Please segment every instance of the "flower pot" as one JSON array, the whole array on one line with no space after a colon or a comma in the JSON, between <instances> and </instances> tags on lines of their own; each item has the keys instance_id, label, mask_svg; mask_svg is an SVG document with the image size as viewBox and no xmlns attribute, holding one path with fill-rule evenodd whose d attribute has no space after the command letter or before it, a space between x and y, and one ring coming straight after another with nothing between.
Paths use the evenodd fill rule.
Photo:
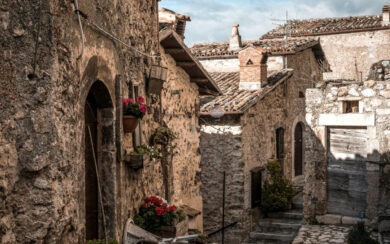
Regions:
<instances>
[{"instance_id":1,"label":"flower pot","mask_svg":"<svg viewBox=\"0 0 390 244\"><path fill-rule=\"evenodd\" d=\"M123 118L123 125L124 131L125 133L129 133L134 132L138 125L138 118L134 117L136 116L128 115L124 115Z\"/></svg>"},{"instance_id":2,"label":"flower pot","mask_svg":"<svg viewBox=\"0 0 390 244\"><path fill-rule=\"evenodd\" d=\"M144 167L144 163L147 159L147 156L149 155L133 155L129 154L125 159L125 161L129 167L130 167L137 170L138 169L140 169Z\"/></svg>"},{"instance_id":3,"label":"flower pot","mask_svg":"<svg viewBox=\"0 0 390 244\"><path fill-rule=\"evenodd\" d=\"M179 222L173 226L162 226L157 230L153 232L152 233L163 238L170 238L187 235L189 226L188 219L187 217L186 219Z\"/></svg>"}]
</instances>

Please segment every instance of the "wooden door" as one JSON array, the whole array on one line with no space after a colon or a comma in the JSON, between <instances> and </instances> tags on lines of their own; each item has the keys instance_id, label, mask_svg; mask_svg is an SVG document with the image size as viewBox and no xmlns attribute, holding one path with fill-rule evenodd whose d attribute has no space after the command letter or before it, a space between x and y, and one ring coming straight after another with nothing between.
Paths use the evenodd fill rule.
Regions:
<instances>
[{"instance_id":1,"label":"wooden door","mask_svg":"<svg viewBox=\"0 0 390 244\"><path fill-rule=\"evenodd\" d=\"M298 176L303 174L303 127L302 123L298 123L296 126L294 134L294 162L295 176Z\"/></svg>"},{"instance_id":2,"label":"wooden door","mask_svg":"<svg viewBox=\"0 0 390 244\"><path fill-rule=\"evenodd\" d=\"M97 109L93 99L89 98L85 106L85 210L86 232L86 240L98 239L99 235L98 231L99 227L98 217L99 213L98 208L98 188L94 157L93 152L95 152L95 156L97 160ZM92 137L92 143L90 142Z\"/></svg>"},{"instance_id":3,"label":"wooden door","mask_svg":"<svg viewBox=\"0 0 390 244\"><path fill-rule=\"evenodd\" d=\"M328 128L328 135L327 188L327 209L328 213L355 217L359 217L361 213L364 213L366 209L366 195L367 191L366 172L367 142L367 134L365 128Z\"/></svg>"}]
</instances>

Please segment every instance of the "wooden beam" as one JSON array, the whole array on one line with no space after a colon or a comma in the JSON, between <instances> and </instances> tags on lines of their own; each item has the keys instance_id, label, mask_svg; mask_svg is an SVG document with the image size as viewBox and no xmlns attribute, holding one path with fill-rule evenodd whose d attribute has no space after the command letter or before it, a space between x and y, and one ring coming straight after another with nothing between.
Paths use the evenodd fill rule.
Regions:
<instances>
[{"instance_id":1,"label":"wooden beam","mask_svg":"<svg viewBox=\"0 0 390 244\"><path fill-rule=\"evenodd\" d=\"M178 54L183 53L186 51L182 48L164 48L167 53L172 54Z\"/></svg>"},{"instance_id":2,"label":"wooden beam","mask_svg":"<svg viewBox=\"0 0 390 244\"><path fill-rule=\"evenodd\" d=\"M220 95L218 92L210 90L209 88L203 87L199 87L199 92L202 94L207 94L216 96Z\"/></svg>"},{"instance_id":3,"label":"wooden beam","mask_svg":"<svg viewBox=\"0 0 390 244\"><path fill-rule=\"evenodd\" d=\"M192 61L179 61L181 62L176 62L177 66L184 67L193 67L198 65L194 62Z\"/></svg>"},{"instance_id":4,"label":"wooden beam","mask_svg":"<svg viewBox=\"0 0 390 244\"><path fill-rule=\"evenodd\" d=\"M207 83L210 81L208 79L204 78L191 78L191 82L198 83Z\"/></svg>"}]
</instances>

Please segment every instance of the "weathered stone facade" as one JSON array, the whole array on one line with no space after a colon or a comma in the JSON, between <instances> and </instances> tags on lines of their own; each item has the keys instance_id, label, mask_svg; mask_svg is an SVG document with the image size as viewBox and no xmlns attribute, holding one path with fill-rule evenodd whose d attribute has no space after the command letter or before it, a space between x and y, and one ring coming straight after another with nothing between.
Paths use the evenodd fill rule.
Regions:
<instances>
[{"instance_id":1,"label":"weathered stone facade","mask_svg":"<svg viewBox=\"0 0 390 244\"><path fill-rule=\"evenodd\" d=\"M168 68L168 74L167 81L164 85L161 101L163 109L162 113L163 117L163 124L169 128L175 133L177 137L173 142L176 146L172 161L173 191L172 202L178 206L185 205L202 212L202 198L200 192L200 180L198 175L200 174L200 155L199 151L200 135L200 128L198 123L199 105L200 107L198 86L190 81L189 75L181 68L177 66L175 60L161 48L162 58L162 65ZM190 222L190 228L203 230L203 222L202 214L199 214L193 222Z\"/></svg>"},{"instance_id":2,"label":"weathered stone facade","mask_svg":"<svg viewBox=\"0 0 390 244\"><path fill-rule=\"evenodd\" d=\"M389 188L389 128L388 123L390 112L389 108L390 86L387 81L374 81L370 80L363 83L347 81L343 82L331 82L322 89L309 89L306 93L306 120L307 124L305 142L305 157L311 160L306 160L305 173L304 202L304 217L307 224L317 216L317 220L324 222L332 221L336 224L348 224L349 217L366 217L369 224L376 228L379 218L390 215ZM363 176L364 181L356 186L356 177L350 176L344 184L342 191L349 191L352 197L358 193L366 198L363 202L363 216L349 216L348 208L354 208L357 202L351 201L343 206L345 214L327 215L329 211L334 211L331 200L329 184L334 185L336 179L328 169L334 170L333 164L336 159L339 163L339 170L344 168L343 164L349 165L351 160L354 164L363 163L363 168L353 174ZM332 129L338 130L351 137L343 137L340 133L337 145L330 136L334 136ZM364 135L363 147L358 143L361 139L355 139L356 133L352 134L350 130L363 131L362 139ZM352 101L358 108L352 112L346 110L346 105ZM347 148L350 154L342 155L343 148ZM348 168L352 171L355 166L351 164ZM341 194L338 198L343 202L344 198ZM357 149L359 145L358 154L352 155Z\"/></svg>"},{"instance_id":3,"label":"weathered stone facade","mask_svg":"<svg viewBox=\"0 0 390 244\"><path fill-rule=\"evenodd\" d=\"M209 118L202 124L201 145L202 190L205 228L206 233L214 231L221 227L222 179L222 170L226 171L226 217L225 225L235 222L239 223L225 231L225 243L241 243L255 227L257 219L261 216L257 208L251 208L251 171L264 170L266 163L277 157L276 150L276 129L284 128L284 151L282 160L285 177L301 183L304 176L295 177L294 166L294 132L298 123L305 124L305 98L301 96L307 89L313 87L321 75L318 64L311 49L307 49L294 55L287 56L288 63L293 72L292 76L280 80L251 106L240 113L228 113L220 121L211 119L208 114L202 118ZM223 160L218 159L223 151ZM267 179L264 171L262 180ZM214 238L220 239L220 234Z\"/></svg>"},{"instance_id":4,"label":"weathered stone facade","mask_svg":"<svg viewBox=\"0 0 390 244\"><path fill-rule=\"evenodd\" d=\"M351 33L327 35L322 35L319 39L331 68L331 72L324 73L324 79L347 79L366 80L369 74L371 65L379 60L390 59L390 30L380 30L378 31L371 31Z\"/></svg>"},{"instance_id":5,"label":"weathered stone facade","mask_svg":"<svg viewBox=\"0 0 390 244\"><path fill-rule=\"evenodd\" d=\"M0 234L2 243L84 243L86 236L86 195L91 189L86 187L86 153L89 138L86 112L91 101L95 111L96 129L96 150L108 236L121 240L126 220L135 215L143 198L148 195L164 195L160 161L148 161L141 170L130 169L123 160L126 152L132 151L135 137L142 144L147 144L154 129L165 124L179 134L176 141L178 154L174 157L173 164L175 175L174 202L180 204L185 203L201 210L201 201L196 175L199 170L199 154L197 149L199 133L197 122L198 92L196 84L190 82L183 70L177 69L169 56L163 56L163 63L171 70L161 98L146 94L147 79L152 65L159 65L159 59L148 57L113 40L93 26L92 22L137 49L149 55L159 55L158 20L157 0L139 1L79 1L79 9L88 16L89 22L82 20L86 43L83 55L78 59L81 52L81 34L72 2L55 2L43 0L40 14L38 1L3 1L0 10L1 49L0 60L0 172ZM124 133L122 129L122 99L128 97L132 86L137 86L138 94L145 97L150 112L140 122L140 136ZM99 211L99 236L104 237L101 213ZM35 48L37 52L36 74L33 69ZM35 43L40 15L41 19L38 43ZM174 95L176 90L181 90L180 95Z\"/></svg>"}]
</instances>

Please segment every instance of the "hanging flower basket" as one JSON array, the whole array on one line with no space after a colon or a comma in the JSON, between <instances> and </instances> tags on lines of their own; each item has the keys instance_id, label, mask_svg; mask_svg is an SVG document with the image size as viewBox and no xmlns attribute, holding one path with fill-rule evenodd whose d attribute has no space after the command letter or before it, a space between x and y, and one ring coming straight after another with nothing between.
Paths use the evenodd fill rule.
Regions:
<instances>
[{"instance_id":1,"label":"hanging flower basket","mask_svg":"<svg viewBox=\"0 0 390 244\"><path fill-rule=\"evenodd\" d=\"M138 125L138 118L134 116L130 115L124 115L123 118L123 124L124 132L129 133L130 133L134 132Z\"/></svg>"},{"instance_id":2,"label":"hanging flower basket","mask_svg":"<svg viewBox=\"0 0 390 244\"><path fill-rule=\"evenodd\" d=\"M144 97L138 96L135 102L132 98L123 100L123 122L124 132L127 133L134 132L138 125L139 118L140 119L142 119L147 112L147 108L146 107Z\"/></svg>"}]
</instances>

